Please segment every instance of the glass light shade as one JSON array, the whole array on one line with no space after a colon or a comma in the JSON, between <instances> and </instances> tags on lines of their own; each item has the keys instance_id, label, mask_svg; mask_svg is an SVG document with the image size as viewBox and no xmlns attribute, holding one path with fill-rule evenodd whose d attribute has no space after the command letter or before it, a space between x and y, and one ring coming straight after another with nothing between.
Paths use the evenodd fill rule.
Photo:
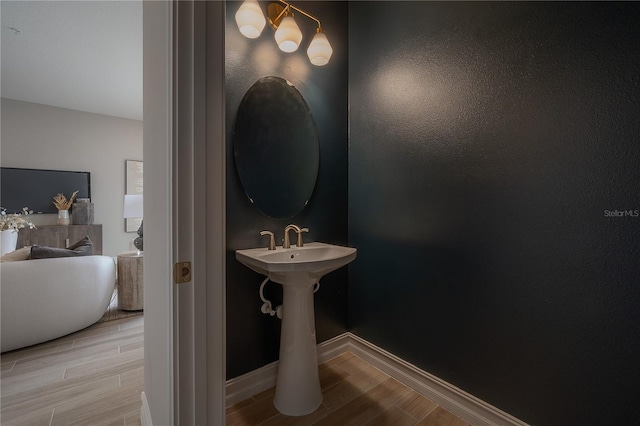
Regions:
<instances>
[{"instance_id":1,"label":"glass light shade","mask_svg":"<svg viewBox=\"0 0 640 426\"><path fill-rule=\"evenodd\" d=\"M246 37L252 39L257 38L265 27L266 21L265 17L257 1L258 0L245 0L235 14L235 19L240 32Z\"/></svg>"},{"instance_id":2,"label":"glass light shade","mask_svg":"<svg viewBox=\"0 0 640 426\"><path fill-rule=\"evenodd\" d=\"M293 52L297 49L302 40L302 34L298 26L292 16L287 16L282 19L278 28L275 33L275 39L280 49L285 52Z\"/></svg>"},{"instance_id":3,"label":"glass light shade","mask_svg":"<svg viewBox=\"0 0 640 426\"><path fill-rule=\"evenodd\" d=\"M333 50L324 32L317 32L314 37L309 46L307 50L307 54L311 63L317 66L322 66L327 64L332 54Z\"/></svg>"}]
</instances>

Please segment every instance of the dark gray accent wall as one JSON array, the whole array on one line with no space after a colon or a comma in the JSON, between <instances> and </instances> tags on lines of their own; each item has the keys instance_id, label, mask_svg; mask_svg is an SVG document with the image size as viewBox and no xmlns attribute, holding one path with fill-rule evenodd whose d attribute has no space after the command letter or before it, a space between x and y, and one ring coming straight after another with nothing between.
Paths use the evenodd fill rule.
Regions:
<instances>
[{"instance_id":1,"label":"dark gray accent wall","mask_svg":"<svg viewBox=\"0 0 640 426\"><path fill-rule=\"evenodd\" d=\"M261 301L258 294L259 287L264 277L250 270L235 259L235 250L267 245L267 239L258 234L263 229L274 231L280 246L284 227L290 223L310 228L310 232L304 236L305 241L319 241L347 245L348 120L348 7L346 2L305 2L300 6L320 19L334 50L330 63L323 67L312 66L306 55L307 46L315 32L314 22L301 16L296 16L296 20L306 38L296 53L286 54L279 50L274 40L274 31L267 25L258 39L252 40L243 37L238 31L234 16L241 2L227 2L226 61L227 190L227 378L233 378L277 360L279 350L280 320L260 313ZM266 217L249 202L240 183L234 164L232 137L236 114L240 102L248 88L259 79L266 76L277 76L289 80L303 95L314 117L319 134L320 152L320 167L315 190L309 203L299 215L289 220L277 220ZM346 331L347 323L347 268L326 275L321 282L321 288L315 295L317 341L321 342ZM264 292L276 305L281 303L282 291L279 284L268 283ZM268 2L260 2L265 12Z\"/></svg>"},{"instance_id":2,"label":"dark gray accent wall","mask_svg":"<svg viewBox=\"0 0 640 426\"><path fill-rule=\"evenodd\" d=\"M552 425L640 424L636 403L640 398L640 188L640 3L480 2L352 2L349 6L350 165L349 170L349 244L358 248L358 260L349 267L349 324L351 331L400 357L531 424Z\"/></svg>"}]
</instances>

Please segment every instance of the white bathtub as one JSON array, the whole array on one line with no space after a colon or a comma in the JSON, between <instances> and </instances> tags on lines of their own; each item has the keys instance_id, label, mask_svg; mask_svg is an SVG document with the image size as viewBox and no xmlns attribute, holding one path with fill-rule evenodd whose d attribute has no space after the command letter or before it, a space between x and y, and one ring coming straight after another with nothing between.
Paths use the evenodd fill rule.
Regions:
<instances>
[{"instance_id":1,"label":"white bathtub","mask_svg":"<svg viewBox=\"0 0 640 426\"><path fill-rule=\"evenodd\" d=\"M84 256L77 257L17 261L0 263L0 295L1 311L0 352L12 350L54 339L82 329L98 321L107 309L115 286L116 270L113 258L106 256Z\"/></svg>"}]
</instances>

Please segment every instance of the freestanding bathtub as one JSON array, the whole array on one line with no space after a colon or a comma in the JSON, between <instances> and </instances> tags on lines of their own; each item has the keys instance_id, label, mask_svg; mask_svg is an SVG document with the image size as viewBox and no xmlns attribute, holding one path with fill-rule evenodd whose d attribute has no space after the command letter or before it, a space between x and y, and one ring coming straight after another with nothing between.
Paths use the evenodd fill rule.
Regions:
<instances>
[{"instance_id":1,"label":"freestanding bathtub","mask_svg":"<svg viewBox=\"0 0 640 426\"><path fill-rule=\"evenodd\" d=\"M0 352L13 350L54 339L82 329L98 321L107 309L115 286L116 272L114 260L110 257L101 255L6 262L0 263L0 297L1 309Z\"/></svg>"}]
</instances>

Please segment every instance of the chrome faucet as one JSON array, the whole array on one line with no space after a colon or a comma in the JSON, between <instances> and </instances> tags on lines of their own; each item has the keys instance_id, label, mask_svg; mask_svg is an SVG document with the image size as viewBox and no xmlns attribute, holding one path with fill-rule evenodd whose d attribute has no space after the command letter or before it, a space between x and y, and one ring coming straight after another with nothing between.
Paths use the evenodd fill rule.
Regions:
<instances>
[{"instance_id":1,"label":"chrome faucet","mask_svg":"<svg viewBox=\"0 0 640 426\"><path fill-rule=\"evenodd\" d=\"M285 228L284 233L284 239L283 248L290 248L289 231L293 229L297 234L297 240L296 247L303 247L302 234L303 232L307 232L310 230L307 228L300 228L294 224L290 224Z\"/></svg>"}]
</instances>

